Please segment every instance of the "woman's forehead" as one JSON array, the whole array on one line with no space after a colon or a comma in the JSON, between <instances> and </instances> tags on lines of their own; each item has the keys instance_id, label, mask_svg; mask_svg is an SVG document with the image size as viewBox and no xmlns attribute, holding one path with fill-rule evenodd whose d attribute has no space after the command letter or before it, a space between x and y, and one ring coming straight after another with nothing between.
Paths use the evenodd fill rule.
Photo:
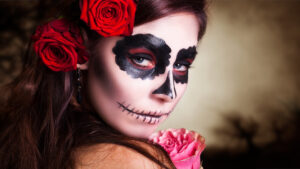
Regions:
<instances>
[{"instance_id":1,"label":"woman's forehead","mask_svg":"<svg viewBox=\"0 0 300 169\"><path fill-rule=\"evenodd\" d=\"M185 48L187 48L191 46L197 46L198 42L197 38L198 34L198 29L199 31L197 20L195 16L191 14L187 13L177 13L172 15L161 18L144 24L134 27L132 36L133 35L138 34L151 34L156 38L164 40L165 43L171 48L172 52L173 52L177 53L180 49Z\"/></svg>"}]
</instances>

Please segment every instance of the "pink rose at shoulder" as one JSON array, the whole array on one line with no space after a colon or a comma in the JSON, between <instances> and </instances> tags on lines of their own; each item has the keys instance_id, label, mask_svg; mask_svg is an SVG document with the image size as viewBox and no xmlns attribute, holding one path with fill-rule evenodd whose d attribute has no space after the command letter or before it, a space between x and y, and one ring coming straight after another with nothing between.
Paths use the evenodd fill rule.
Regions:
<instances>
[{"instance_id":1,"label":"pink rose at shoulder","mask_svg":"<svg viewBox=\"0 0 300 169\"><path fill-rule=\"evenodd\" d=\"M177 169L200 169L200 156L205 147L205 139L200 135L198 133L181 128L182 129L172 129L162 130L158 132L152 134L149 138L150 141L154 143L158 144L164 148L168 153L170 157Z\"/></svg>"}]
</instances>

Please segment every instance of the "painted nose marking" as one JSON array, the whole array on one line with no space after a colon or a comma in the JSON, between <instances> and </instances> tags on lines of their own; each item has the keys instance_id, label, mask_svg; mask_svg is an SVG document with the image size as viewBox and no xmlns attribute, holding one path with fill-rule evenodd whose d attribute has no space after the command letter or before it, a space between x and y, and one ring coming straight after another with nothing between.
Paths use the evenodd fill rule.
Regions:
<instances>
[{"instance_id":1,"label":"painted nose marking","mask_svg":"<svg viewBox=\"0 0 300 169\"><path fill-rule=\"evenodd\" d=\"M155 94L164 94L168 96L172 99L176 98L176 92L174 84L174 81L172 73L171 74L169 70L166 81L157 89L152 93Z\"/></svg>"}]
</instances>

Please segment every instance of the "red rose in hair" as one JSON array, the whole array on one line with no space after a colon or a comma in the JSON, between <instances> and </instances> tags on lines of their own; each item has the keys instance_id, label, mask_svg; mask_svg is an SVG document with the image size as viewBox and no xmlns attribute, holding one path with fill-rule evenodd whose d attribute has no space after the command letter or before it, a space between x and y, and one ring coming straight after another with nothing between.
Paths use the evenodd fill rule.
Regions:
<instances>
[{"instance_id":1,"label":"red rose in hair","mask_svg":"<svg viewBox=\"0 0 300 169\"><path fill-rule=\"evenodd\" d=\"M136 6L136 2L133 0L81 0L81 20L87 23L88 26L93 30L97 32L101 35L105 37L111 36L122 35L128 36L132 34L135 16Z\"/></svg>"},{"instance_id":2,"label":"red rose in hair","mask_svg":"<svg viewBox=\"0 0 300 169\"><path fill-rule=\"evenodd\" d=\"M83 63L88 60L87 54L85 50L85 46L83 44L83 40L81 36L79 28L73 25L65 19L58 19L60 20L55 20L44 25L38 27L35 34L32 37L35 42L34 45L34 49L36 53L42 60L45 65L49 68L54 71L63 71L65 72L77 69L77 63Z\"/></svg>"}]
</instances>

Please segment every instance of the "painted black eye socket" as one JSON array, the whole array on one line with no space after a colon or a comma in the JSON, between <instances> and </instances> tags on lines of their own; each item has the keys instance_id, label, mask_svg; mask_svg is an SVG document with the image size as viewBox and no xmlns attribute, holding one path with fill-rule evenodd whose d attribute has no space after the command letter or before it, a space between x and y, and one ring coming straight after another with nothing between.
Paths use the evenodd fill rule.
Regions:
<instances>
[{"instance_id":1,"label":"painted black eye socket","mask_svg":"<svg viewBox=\"0 0 300 169\"><path fill-rule=\"evenodd\" d=\"M151 34L137 34L130 36L126 36L122 39L116 42L116 44L112 50L115 55L115 60L120 69L124 71L129 75L134 78L148 79L152 79L157 76L164 73L167 67L170 63L169 58L170 60L170 55L171 49L165 42L165 41Z\"/></svg>"}]
</instances>

